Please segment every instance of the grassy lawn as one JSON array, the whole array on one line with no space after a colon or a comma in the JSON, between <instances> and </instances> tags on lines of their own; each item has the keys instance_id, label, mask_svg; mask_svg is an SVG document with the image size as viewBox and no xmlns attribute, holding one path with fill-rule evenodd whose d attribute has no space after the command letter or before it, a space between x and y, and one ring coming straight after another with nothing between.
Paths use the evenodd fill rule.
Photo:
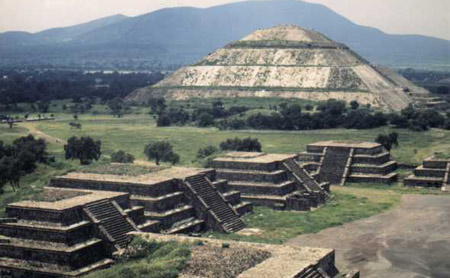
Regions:
<instances>
[{"instance_id":1,"label":"grassy lawn","mask_svg":"<svg viewBox=\"0 0 450 278\"><path fill-rule=\"evenodd\" d=\"M210 232L205 235L217 238L270 243L282 243L289 239L301 234L310 233L315 233L326 228L340 225L377 214L393 207L401 200L401 193L392 190L365 188L333 187L332 192L336 198L319 209L307 212L285 211L278 211L265 207L254 207L254 213L246 216L245 221L248 228L256 229L255 235L224 234L215 232Z\"/></svg>"},{"instance_id":2,"label":"grassy lawn","mask_svg":"<svg viewBox=\"0 0 450 278\"><path fill-rule=\"evenodd\" d=\"M140 159L144 159L142 151L145 144L159 140L166 140L170 141L181 158L181 165L192 165L198 148L208 145L218 146L221 141L233 137L256 137L262 142L264 152L296 153L304 151L307 144L323 140L356 140L373 141L378 134L393 131L388 127L366 130L333 129L329 130L297 131L220 131L215 128L200 128L187 126L181 127L156 127L154 120L151 116L144 114L133 114L118 119L108 115L81 115L79 121L82 125L82 130L77 130L70 127L68 123L73 120L70 115L66 115L55 121L35 123L29 123L46 134L66 140L72 136L90 136L102 140L102 149L105 154L121 149L131 153ZM435 129L424 132L415 132L404 129L395 129L399 134L399 140L400 146L392 150L393 157L400 163L419 165L423 159L437 151L450 153L450 131ZM62 147L58 149L62 152Z\"/></svg>"}]
</instances>

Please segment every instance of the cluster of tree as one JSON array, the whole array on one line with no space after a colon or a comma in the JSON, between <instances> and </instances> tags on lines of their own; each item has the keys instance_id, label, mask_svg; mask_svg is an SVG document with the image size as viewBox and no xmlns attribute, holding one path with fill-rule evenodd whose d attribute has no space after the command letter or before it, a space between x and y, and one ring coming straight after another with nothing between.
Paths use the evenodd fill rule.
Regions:
<instances>
[{"instance_id":1,"label":"cluster of tree","mask_svg":"<svg viewBox=\"0 0 450 278\"><path fill-rule=\"evenodd\" d=\"M157 126L185 125L189 123L194 123L200 127L206 127L214 125L216 119L221 119L244 113L250 109L243 106L233 106L228 109L225 108L223 102L219 100L212 103L211 107L197 107L190 113L182 107L167 107L164 98L153 98L149 100L149 104L152 113L157 115Z\"/></svg>"},{"instance_id":2,"label":"cluster of tree","mask_svg":"<svg viewBox=\"0 0 450 278\"><path fill-rule=\"evenodd\" d=\"M402 110L400 114L391 114L389 119L389 123L394 126L400 128L408 128L415 131L424 131L430 128L441 128L449 130L450 128L450 111L445 116L441 114L435 110L431 109L423 110L417 110L411 106L409 106Z\"/></svg>"},{"instance_id":3,"label":"cluster of tree","mask_svg":"<svg viewBox=\"0 0 450 278\"><path fill-rule=\"evenodd\" d=\"M169 142L165 141L157 141L159 142L150 143L146 145L143 152L149 160L155 160L156 165L160 165L160 162L170 162L170 163L174 164L178 163L180 159L179 155L175 153L172 146Z\"/></svg>"},{"instance_id":4,"label":"cluster of tree","mask_svg":"<svg viewBox=\"0 0 450 278\"><path fill-rule=\"evenodd\" d=\"M352 101L351 110L347 110L345 102L332 99L319 104L317 108L318 112L313 114L309 113L303 113L302 108L299 104L291 104L283 103L280 107L279 112L274 112L270 114L259 113L251 115L245 119L241 118L229 118L218 122L219 129L243 129L247 128L258 129L297 130L308 130L319 129L336 128L340 127L362 129L379 127L387 124L387 115L380 112L375 112L369 109L359 109L359 105L356 101Z\"/></svg>"},{"instance_id":5,"label":"cluster of tree","mask_svg":"<svg viewBox=\"0 0 450 278\"><path fill-rule=\"evenodd\" d=\"M380 144L389 151L391 150L393 146L398 146L398 133L394 132L392 132L387 135L381 134L380 133L374 141Z\"/></svg>"},{"instance_id":6,"label":"cluster of tree","mask_svg":"<svg viewBox=\"0 0 450 278\"><path fill-rule=\"evenodd\" d=\"M36 109L42 113L48 112L48 101L62 99L73 98L75 102L82 98L99 98L106 102L117 97L122 98L129 94L134 89L154 84L159 81L164 77L161 73L133 73L121 74L116 72L111 74L101 73L103 72L87 73L80 71L46 70L24 70L2 69L0 74L3 78L0 81L0 103L9 106L19 103L36 103Z\"/></svg>"},{"instance_id":7,"label":"cluster of tree","mask_svg":"<svg viewBox=\"0 0 450 278\"><path fill-rule=\"evenodd\" d=\"M262 148L261 144L257 138L252 138L250 137L242 139L241 139L237 137L235 138L229 138L224 141L220 143L220 149L224 151L230 151L228 150L236 151L257 152L261 152Z\"/></svg>"},{"instance_id":8,"label":"cluster of tree","mask_svg":"<svg viewBox=\"0 0 450 278\"><path fill-rule=\"evenodd\" d=\"M65 157L66 160L71 159L76 159L80 160L80 164L84 165L88 165L94 160L98 160L101 155L101 140L95 140L90 137L81 137L79 138L74 136L68 139L67 145L64 145Z\"/></svg>"},{"instance_id":9,"label":"cluster of tree","mask_svg":"<svg viewBox=\"0 0 450 278\"><path fill-rule=\"evenodd\" d=\"M112 162L121 163L133 163L135 159L135 157L131 154L121 150L120 150L111 154L111 160Z\"/></svg>"},{"instance_id":10,"label":"cluster of tree","mask_svg":"<svg viewBox=\"0 0 450 278\"><path fill-rule=\"evenodd\" d=\"M14 190L20 186L20 179L25 175L33 172L37 166L37 163L45 163L50 160L46 151L46 142L42 139L36 139L31 135L27 135L29 136L17 138L11 145L6 145L0 140L0 193L3 192L2 187L9 183Z\"/></svg>"}]
</instances>

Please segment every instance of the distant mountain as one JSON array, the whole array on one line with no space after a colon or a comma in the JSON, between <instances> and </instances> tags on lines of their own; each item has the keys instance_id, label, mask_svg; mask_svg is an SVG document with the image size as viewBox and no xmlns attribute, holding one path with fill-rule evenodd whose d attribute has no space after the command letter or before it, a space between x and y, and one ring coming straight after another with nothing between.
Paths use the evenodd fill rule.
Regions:
<instances>
[{"instance_id":1,"label":"distant mountain","mask_svg":"<svg viewBox=\"0 0 450 278\"><path fill-rule=\"evenodd\" d=\"M358 25L352 22L322 5L289 0L279 1L253 1L228 4L204 9L185 7L163 9L136 17L127 17L119 15L71 27L52 29L34 34L19 32L9 32L0 34L0 63L5 64L23 63L30 64L46 63L62 65L121 66L147 67L156 65L181 64L191 63L231 41L236 40L253 31L270 27L280 24L294 24L321 32L332 39L345 44L373 63L394 66L403 66L450 65L450 41L430 37L414 35L390 35L373 28Z\"/></svg>"}]
</instances>

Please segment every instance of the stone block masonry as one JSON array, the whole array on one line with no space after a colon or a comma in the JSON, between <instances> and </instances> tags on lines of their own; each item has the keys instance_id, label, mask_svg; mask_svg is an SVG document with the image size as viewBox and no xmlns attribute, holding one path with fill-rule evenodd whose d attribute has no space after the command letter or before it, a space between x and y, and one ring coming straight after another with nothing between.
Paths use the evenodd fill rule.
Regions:
<instances>
[{"instance_id":1,"label":"stone block masonry","mask_svg":"<svg viewBox=\"0 0 450 278\"><path fill-rule=\"evenodd\" d=\"M250 202L255 205L269 206L275 209L300 210L308 210L312 207L316 207L324 203L329 196L322 186L302 168L298 164L295 160L298 155L292 154L274 154L243 152L231 152L222 157L214 159L212 165L216 169L218 179L227 179L232 190L240 191L242 199Z\"/></svg>"},{"instance_id":2,"label":"stone block masonry","mask_svg":"<svg viewBox=\"0 0 450 278\"><path fill-rule=\"evenodd\" d=\"M217 229L224 232L210 218L209 214L202 210L202 203L197 202L198 197L192 193L186 185L186 180L190 177L203 176L210 182L212 187L216 188L221 199L231 198L233 210L241 215L252 211L252 205L248 202L242 202L240 193L229 189L227 180L216 180L216 172L212 169L201 169L193 168L174 167L135 177L127 176L78 173L73 173L52 179L51 186L69 188L83 188L131 193L130 201L133 206L143 207L143 215L146 220L156 224L149 226L147 231L166 233L197 233L209 229Z\"/></svg>"},{"instance_id":3,"label":"stone block masonry","mask_svg":"<svg viewBox=\"0 0 450 278\"><path fill-rule=\"evenodd\" d=\"M327 182L338 185L345 185L346 182L365 183L382 183L389 184L397 181L397 174L394 172L397 168L397 162L390 160L390 153L383 148L380 144L369 142L335 141L322 141L307 145L306 152L300 153L297 159L300 165L306 169L312 176L317 178L321 182Z\"/></svg>"},{"instance_id":4,"label":"stone block masonry","mask_svg":"<svg viewBox=\"0 0 450 278\"><path fill-rule=\"evenodd\" d=\"M413 186L433 188L439 188L444 191L450 190L449 185L450 159L441 159L435 156L431 156L423 161L423 164L414 169L413 173L404 179L404 186Z\"/></svg>"}]
</instances>

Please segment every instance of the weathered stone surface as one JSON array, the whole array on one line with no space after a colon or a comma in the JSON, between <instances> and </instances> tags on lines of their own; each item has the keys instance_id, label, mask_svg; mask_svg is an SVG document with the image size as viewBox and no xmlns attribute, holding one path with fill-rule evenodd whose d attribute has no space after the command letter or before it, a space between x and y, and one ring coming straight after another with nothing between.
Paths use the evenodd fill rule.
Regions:
<instances>
[{"instance_id":1,"label":"weathered stone surface","mask_svg":"<svg viewBox=\"0 0 450 278\"><path fill-rule=\"evenodd\" d=\"M257 31L210 54L197 63L180 69L154 86L137 89L127 97L128 101L144 103L152 96L161 96L174 99L184 99L196 97L267 97L302 98L317 101L333 98L347 101L356 100L362 104L367 104L387 110L401 110L414 101L412 97L404 92L403 88L408 87L411 95L429 96L426 90L419 88L400 78L395 73L382 71L374 67L343 44L337 43L314 31L290 25L285 25Z\"/></svg>"}]
</instances>

